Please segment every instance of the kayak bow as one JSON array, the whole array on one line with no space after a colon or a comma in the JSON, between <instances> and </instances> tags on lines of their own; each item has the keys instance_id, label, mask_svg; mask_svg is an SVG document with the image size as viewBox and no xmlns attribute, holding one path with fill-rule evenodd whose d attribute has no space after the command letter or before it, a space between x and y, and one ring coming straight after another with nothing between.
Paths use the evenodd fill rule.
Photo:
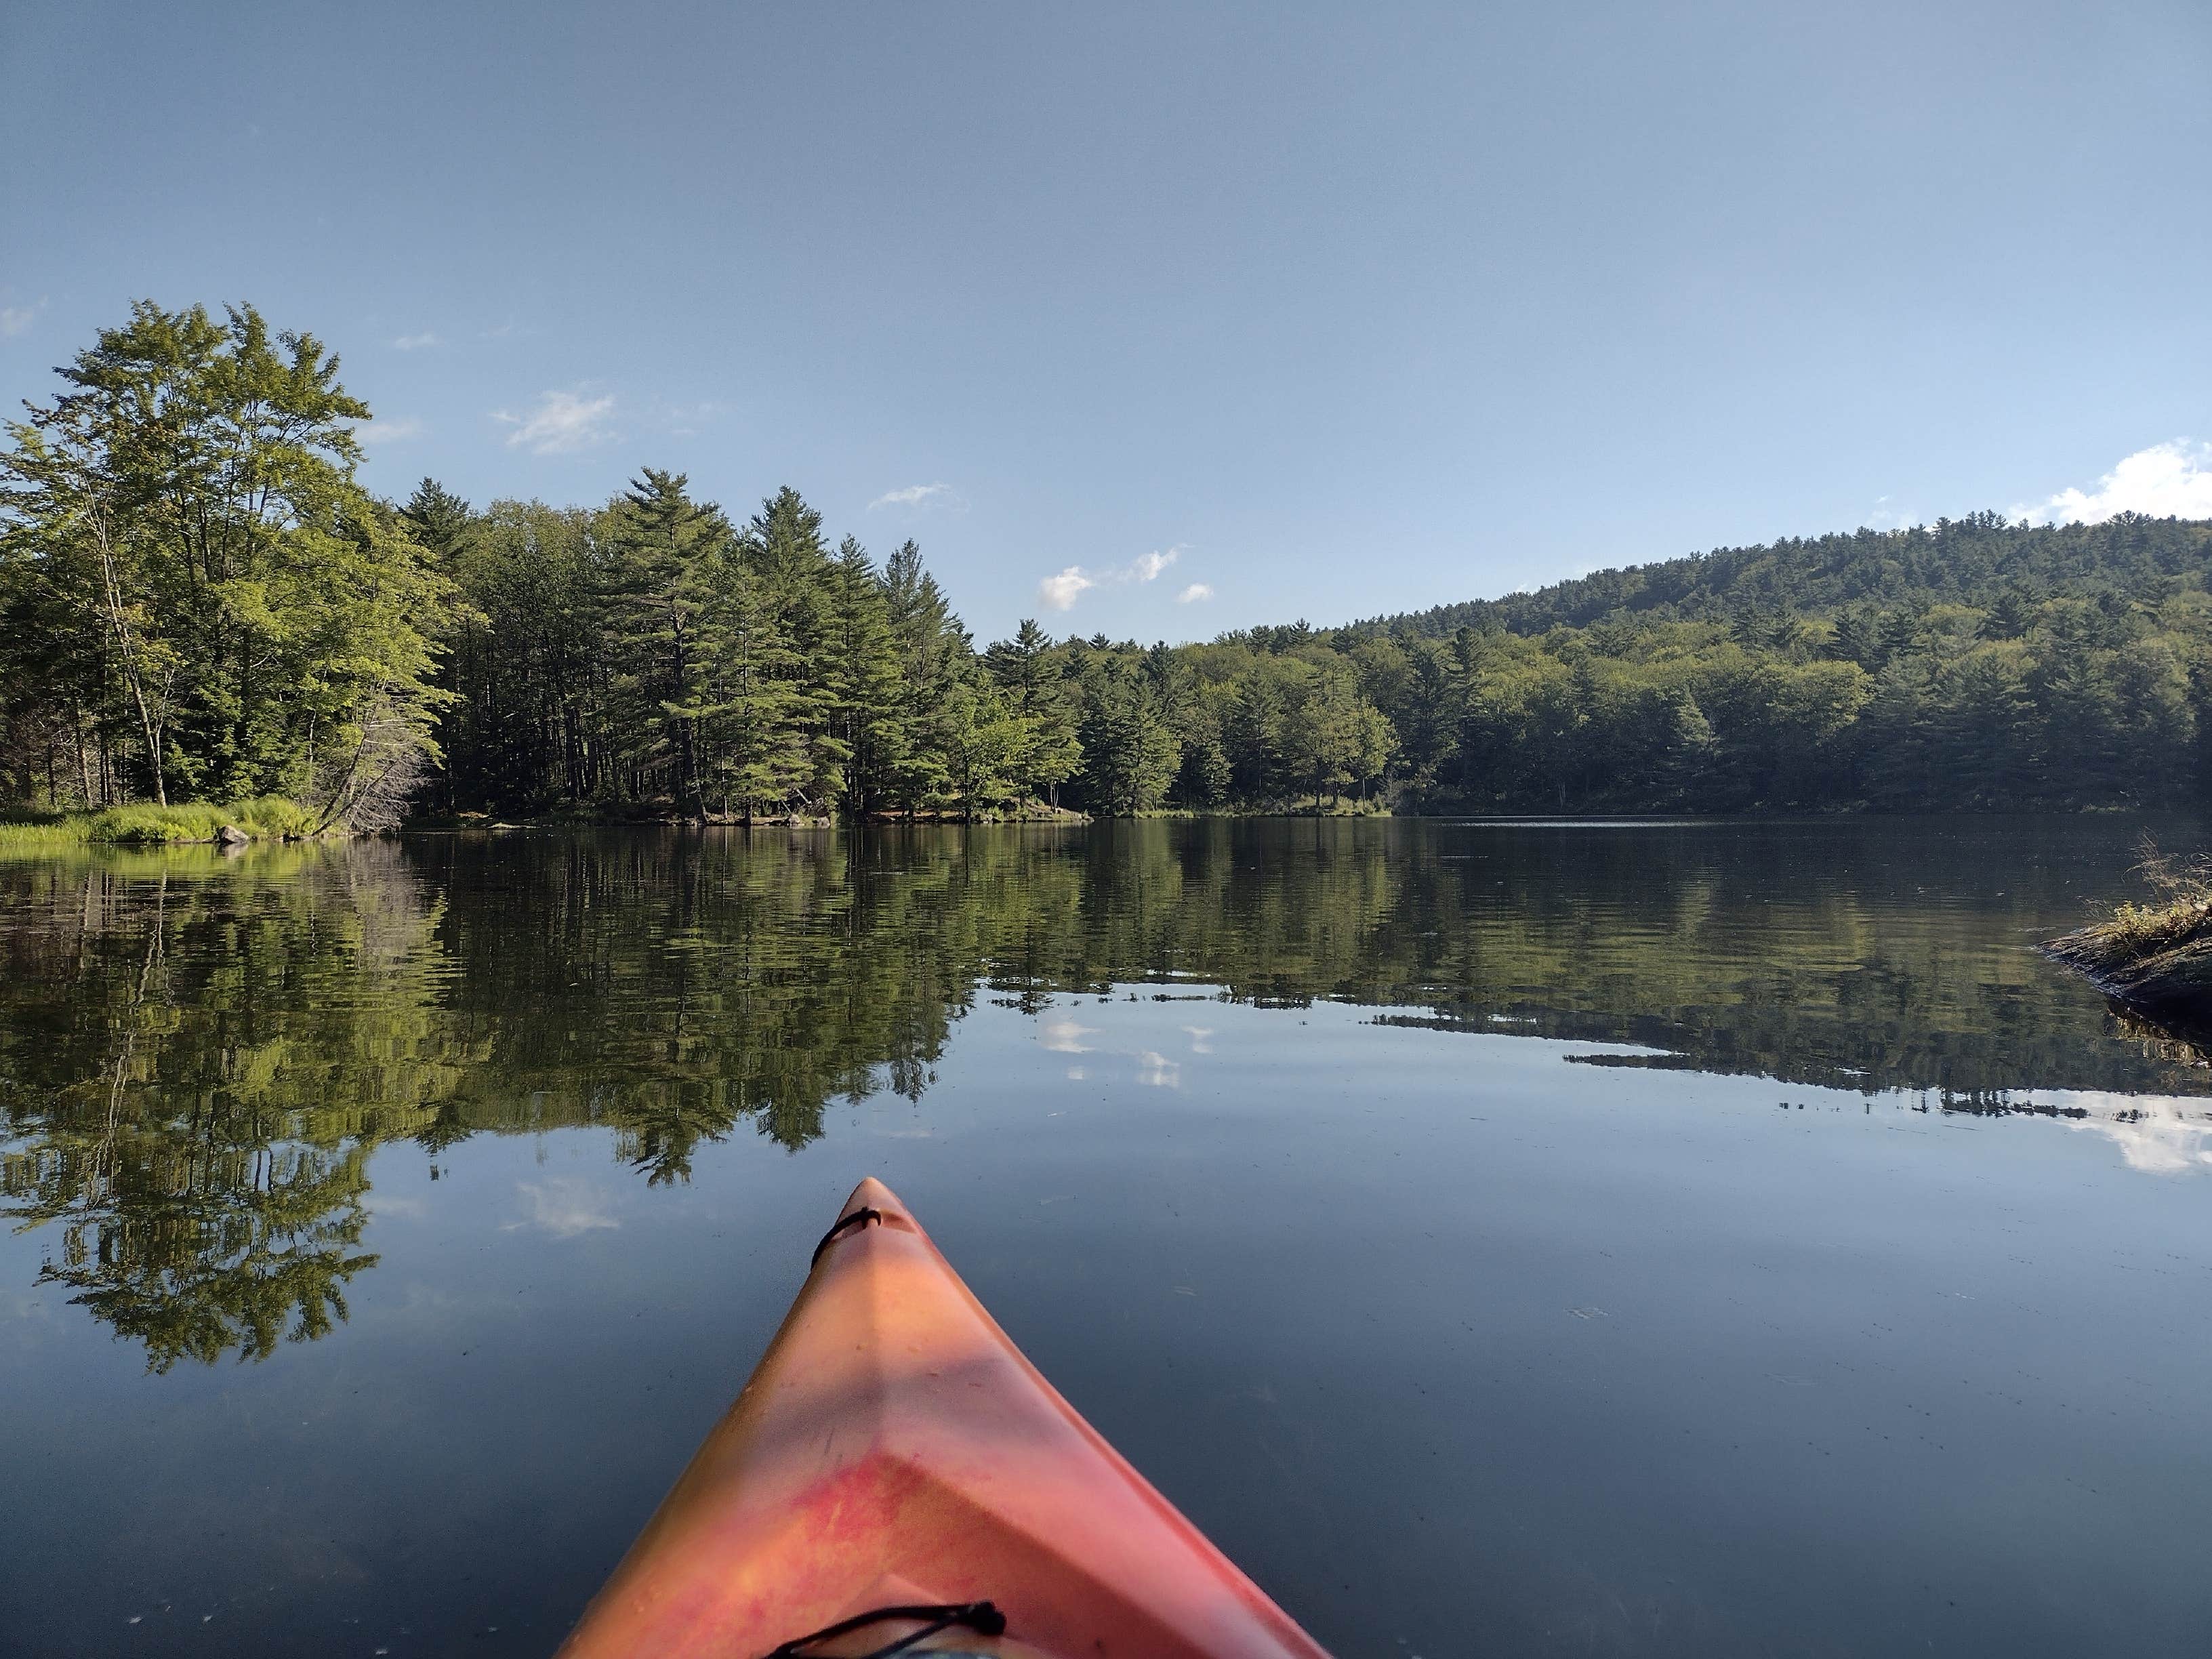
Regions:
<instances>
[{"instance_id":1,"label":"kayak bow","mask_svg":"<svg viewBox=\"0 0 2212 1659\"><path fill-rule=\"evenodd\" d=\"M777 1656L970 1654L1013 1659L1328 1659L1320 1648L1087 1425L1014 1346L887 1187L871 1178L856 1188L817 1251L807 1280L758 1368L586 1612L561 1651L567 1659L774 1659Z\"/></svg>"}]
</instances>

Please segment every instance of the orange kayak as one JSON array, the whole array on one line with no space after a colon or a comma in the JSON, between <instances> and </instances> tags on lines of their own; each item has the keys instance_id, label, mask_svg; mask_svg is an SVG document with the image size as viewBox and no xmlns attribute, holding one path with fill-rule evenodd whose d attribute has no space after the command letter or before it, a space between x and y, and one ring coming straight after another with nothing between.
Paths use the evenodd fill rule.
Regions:
<instances>
[{"instance_id":1,"label":"orange kayak","mask_svg":"<svg viewBox=\"0 0 2212 1659\"><path fill-rule=\"evenodd\" d=\"M760 1364L560 1650L570 1659L817 1659L831 1656L963 1655L1039 1659L1327 1659L1323 1651L1109 1446L1021 1355L889 1188L870 1178L856 1188L819 1248L806 1282Z\"/></svg>"}]
</instances>

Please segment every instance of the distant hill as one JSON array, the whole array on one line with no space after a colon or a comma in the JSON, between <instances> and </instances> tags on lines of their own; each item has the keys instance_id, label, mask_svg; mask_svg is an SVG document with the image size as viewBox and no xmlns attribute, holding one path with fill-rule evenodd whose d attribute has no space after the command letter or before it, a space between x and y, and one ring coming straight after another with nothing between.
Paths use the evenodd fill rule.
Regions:
<instances>
[{"instance_id":1,"label":"distant hill","mask_svg":"<svg viewBox=\"0 0 2212 1659\"><path fill-rule=\"evenodd\" d=\"M2002 599L2100 599L2110 593L2153 602L2183 586L2203 586L2212 569L2212 523L2123 514L2102 524L2032 526L1986 512L1903 531L1863 530L1739 548L1611 569L1495 599L1463 602L1355 623L1356 631L1427 637L1449 636L1465 626L1527 635L1633 617L1670 621L1729 618L1759 611L1826 615L1847 606L1958 604L1988 609Z\"/></svg>"}]
</instances>

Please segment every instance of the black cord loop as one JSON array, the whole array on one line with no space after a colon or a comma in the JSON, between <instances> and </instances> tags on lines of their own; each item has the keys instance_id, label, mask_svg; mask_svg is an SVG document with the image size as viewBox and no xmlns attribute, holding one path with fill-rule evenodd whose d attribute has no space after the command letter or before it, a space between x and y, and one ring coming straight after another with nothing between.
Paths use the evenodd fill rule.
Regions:
<instances>
[{"instance_id":1,"label":"black cord loop","mask_svg":"<svg viewBox=\"0 0 2212 1659\"><path fill-rule=\"evenodd\" d=\"M1006 1619L992 1601L986 1600L969 1603L890 1606L866 1612L777 1646L764 1659L805 1659L803 1650L816 1644L889 1619L923 1620L923 1627L858 1658L883 1659L908 1650L917 1644L954 1626L962 1626L987 1636L996 1636L1006 1631ZM878 1213L866 1209L843 1218L831 1231L831 1237L846 1225Z\"/></svg>"},{"instance_id":2,"label":"black cord loop","mask_svg":"<svg viewBox=\"0 0 2212 1659\"><path fill-rule=\"evenodd\" d=\"M863 1207L842 1217L823 1237L816 1247L810 1261L810 1269L818 1263L823 1252L842 1235L850 1230L872 1221L880 1224L883 1219L882 1212L874 1207Z\"/></svg>"}]
</instances>

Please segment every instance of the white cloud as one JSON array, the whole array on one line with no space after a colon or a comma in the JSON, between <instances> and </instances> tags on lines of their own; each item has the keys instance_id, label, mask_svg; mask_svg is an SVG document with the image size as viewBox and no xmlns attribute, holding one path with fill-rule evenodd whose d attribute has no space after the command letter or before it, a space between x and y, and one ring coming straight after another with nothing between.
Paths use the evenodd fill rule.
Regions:
<instances>
[{"instance_id":1,"label":"white cloud","mask_svg":"<svg viewBox=\"0 0 2212 1659\"><path fill-rule=\"evenodd\" d=\"M494 418L517 428L506 440L509 447L526 447L537 454L570 453L592 446L612 436L605 420L616 404L612 395L588 399L574 392L550 391L542 394L536 408L526 416L518 416L504 410L495 411Z\"/></svg>"},{"instance_id":2,"label":"white cloud","mask_svg":"<svg viewBox=\"0 0 2212 1659\"><path fill-rule=\"evenodd\" d=\"M1084 1036L1095 1034L1096 1029L1079 1024L1073 1018L1064 1017L1042 1022L1039 1028L1039 1037L1043 1048L1054 1052L1077 1054L1091 1052L1091 1046L1082 1042Z\"/></svg>"},{"instance_id":3,"label":"white cloud","mask_svg":"<svg viewBox=\"0 0 2212 1659\"><path fill-rule=\"evenodd\" d=\"M442 343L434 332L426 331L419 333L398 337L392 343L394 349L403 351L410 351L435 347Z\"/></svg>"},{"instance_id":4,"label":"white cloud","mask_svg":"<svg viewBox=\"0 0 2212 1659\"><path fill-rule=\"evenodd\" d=\"M406 441L423 436L425 430L423 423L416 417L373 419L355 423L352 429L355 438L365 447L373 448L389 444Z\"/></svg>"},{"instance_id":5,"label":"white cloud","mask_svg":"<svg viewBox=\"0 0 2212 1659\"><path fill-rule=\"evenodd\" d=\"M2069 1121L2069 1128L2105 1136L2117 1146L2127 1167L2147 1174L2172 1175L2212 1170L2212 1116L2203 1100L2168 1097L2125 1096L2082 1091L2056 1094L2054 1097L2062 1106L2084 1108L2089 1115Z\"/></svg>"},{"instance_id":6,"label":"white cloud","mask_svg":"<svg viewBox=\"0 0 2212 1659\"><path fill-rule=\"evenodd\" d=\"M939 507L957 507L964 505L957 492L948 484L939 482L909 486L889 491L869 502L867 510L872 512L885 507L902 507L912 508Z\"/></svg>"},{"instance_id":7,"label":"white cloud","mask_svg":"<svg viewBox=\"0 0 2212 1659\"><path fill-rule=\"evenodd\" d=\"M605 1198L586 1181L568 1177L554 1177L541 1184L518 1182L518 1190L528 1212L524 1220L512 1224L507 1230L534 1225L562 1238L594 1230L619 1228L620 1222L608 1212Z\"/></svg>"},{"instance_id":8,"label":"white cloud","mask_svg":"<svg viewBox=\"0 0 2212 1659\"><path fill-rule=\"evenodd\" d=\"M1139 1054L1136 1081L1139 1085L1175 1089L1181 1089L1181 1066L1179 1062L1169 1060L1156 1051L1146 1050Z\"/></svg>"},{"instance_id":9,"label":"white cloud","mask_svg":"<svg viewBox=\"0 0 2212 1659\"><path fill-rule=\"evenodd\" d=\"M1212 1028L1206 1028L1192 1025L1187 1025L1182 1028L1190 1037L1192 1052L1198 1054L1210 1054L1213 1052L1210 1040L1214 1034Z\"/></svg>"},{"instance_id":10,"label":"white cloud","mask_svg":"<svg viewBox=\"0 0 2212 1659\"><path fill-rule=\"evenodd\" d=\"M0 337L12 337L27 331L46 307L47 301L43 298L32 305L0 307Z\"/></svg>"},{"instance_id":11,"label":"white cloud","mask_svg":"<svg viewBox=\"0 0 2212 1659\"><path fill-rule=\"evenodd\" d=\"M1097 586L1097 580L1085 574L1080 566L1070 565L1054 575L1045 578L1039 583L1038 596L1040 603L1048 609L1061 611L1070 611L1082 592Z\"/></svg>"},{"instance_id":12,"label":"white cloud","mask_svg":"<svg viewBox=\"0 0 2212 1659\"><path fill-rule=\"evenodd\" d=\"M2100 523L2125 511L2156 518L2212 519L2212 446L2180 439L2142 449L2124 458L2100 479L2094 491L2068 488L2039 505L2014 507L2014 515L2042 523Z\"/></svg>"},{"instance_id":13,"label":"white cloud","mask_svg":"<svg viewBox=\"0 0 2212 1659\"><path fill-rule=\"evenodd\" d=\"M1040 602L1048 609L1064 611L1071 609L1082 592L1103 586L1151 583L1179 558L1185 547L1180 544L1163 551L1152 551L1138 556L1127 567L1095 573L1073 564L1040 582L1038 592ZM1181 602L1211 597L1212 590L1204 584L1194 584L1178 597Z\"/></svg>"}]
</instances>

